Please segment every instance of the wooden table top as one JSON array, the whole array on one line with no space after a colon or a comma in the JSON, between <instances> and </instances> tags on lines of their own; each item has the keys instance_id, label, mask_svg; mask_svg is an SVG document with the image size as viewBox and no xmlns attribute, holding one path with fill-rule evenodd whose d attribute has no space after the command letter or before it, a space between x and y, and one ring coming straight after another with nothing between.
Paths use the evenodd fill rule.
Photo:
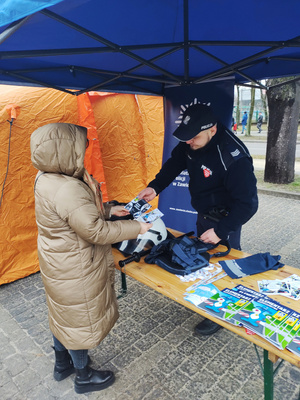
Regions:
<instances>
[{"instance_id":1,"label":"wooden table top","mask_svg":"<svg viewBox=\"0 0 300 400\"><path fill-rule=\"evenodd\" d=\"M187 288L197 281L193 282L183 282L175 275L154 264L146 264L142 258L139 262L132 262L124 267L122 269L125 274L142 283L162 294L203 316L208 318L229 330L268 351L270 360L275 362L278 357L283 359L300 368L300 357L287 350L282 350L278 349L266 340L257 335L248 335L243 327L237 327L220 319L216 318L197 307L188 301L184 300L184 294ZM239 279L233 279L227 276L214 282L214 285L220 290L227 288L232 288L240 284L259 292L257 282L259 280L283 279L293 274L300 275L300 270L286 265L278 270L272 270L262 273L244 277ZM228 260L242 258L249 256L250 254L233 249L226 257L212 257L210 261L213 263L223 260ZM282 296L271 296L282 304L300 313L300 301L293 300ZM121 270L118 264L125 257L117 250L113 248L113 253L115 264L117 269ZM214 253L225 249L222 245L217 248L209 252Z\"/></svg>"}]
</instances>

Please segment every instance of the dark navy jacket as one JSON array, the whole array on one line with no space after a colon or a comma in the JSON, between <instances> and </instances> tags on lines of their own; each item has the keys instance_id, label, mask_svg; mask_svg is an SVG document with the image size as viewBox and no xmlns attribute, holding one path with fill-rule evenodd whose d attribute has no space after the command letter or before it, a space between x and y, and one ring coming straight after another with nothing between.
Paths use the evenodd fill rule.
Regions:
<instances>
[{"instance_id":1,"label":"dark navy jacket","mask_svg":"<svg viewBox=\"0 0 300 400\"><path fill-rule=\"evenodd\" d=\"M220 220L215 232L222 239L226 239L229 233L238 229L254 215L258 207L256 180L253 170L252 159L245 145L232 132L221 125L209 143L205 147L195 151L190 149L189 145L181 141L173 150L170 157L152 182L148 186L154 188L158 194L170 184L183 170L187 169L190 177L189 188L191 196L191 203L194 209L200 214L207 214L213 207L224 207L229 211L229 215Z\"/></svg>"}]
</instances>

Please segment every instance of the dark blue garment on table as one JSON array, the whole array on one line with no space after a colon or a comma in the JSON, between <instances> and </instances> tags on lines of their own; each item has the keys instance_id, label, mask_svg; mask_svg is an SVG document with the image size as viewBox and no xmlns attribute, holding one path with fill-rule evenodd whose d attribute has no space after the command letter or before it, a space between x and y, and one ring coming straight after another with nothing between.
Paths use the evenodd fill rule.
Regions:
<instances>
[{"instance_id":1,"label":"dark blue garment on table","mask_svg":"<svg viewBox=\"0 0 300 400\"><path fill-rule=\"evenodd\" d=\"M259 253L248 257L235 260L223 261L219 262L223 269L230 277L234 279L267 271L272 269L276 270L279 268L284 266L284 264L280 262L281 256L279 255L273 256L268 252L266 253Z\"/></svg>"}]
</instances>

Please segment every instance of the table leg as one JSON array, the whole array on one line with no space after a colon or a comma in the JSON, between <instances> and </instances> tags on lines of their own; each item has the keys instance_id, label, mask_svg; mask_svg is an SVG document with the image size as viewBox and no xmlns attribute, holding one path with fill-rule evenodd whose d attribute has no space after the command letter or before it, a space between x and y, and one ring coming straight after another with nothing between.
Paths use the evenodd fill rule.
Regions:
<instances>
[{"instance_id":1,"label":"table leg","mask_svg":"<svg viewBox=\"0 0 300 400\"><path fill-rule=\"evenodd\" d=\"M121 279L121 284L120 295L117 297L120 298L126 295L127 293L127 288L126 275L121 269L120 273Z\"/></svg>"},{"instance_id":2,"label":"table leg","mask_svg":"<svg viewBox=\"0 0 300 400\"><path fill-rule=\"evenodd\" d=\"M265 400L273 400L274 385L273 381L274 375L273 366L273 362L269 360L269 355L267 350L264 350L264 396Z\"/></svg>"}]
</instances>

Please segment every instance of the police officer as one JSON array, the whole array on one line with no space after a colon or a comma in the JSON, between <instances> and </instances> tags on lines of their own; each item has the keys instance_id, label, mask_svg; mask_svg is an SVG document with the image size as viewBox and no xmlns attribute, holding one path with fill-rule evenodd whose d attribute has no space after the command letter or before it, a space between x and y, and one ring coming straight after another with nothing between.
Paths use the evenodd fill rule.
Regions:
<instances>
[{"instance_id":1,"label":"police officer","mask_svg":"<svg viewBox=\"0 0 300 400\"><path fill-rule=\"evenodd\" d=\"M149 183L147 187L138 194L139 198L151 201L175 179L183 170L187 169L190 177L189 188L193 208L198 212L197 221L197 235L203 242L216 244L223 240L228 240L233 248L240 249L241 227L256 213L258 206L256 180L253 169L252 159L246 146L228 129L218 121L210 106L202 104L196 104L187 108L183 114L182 122L172 135L181 142L173 149L170 157L164 164L154 180ZM220 325L206 319L195 327L195 333L209 335L220 329Z\"/></svg>"}]
</instances>

